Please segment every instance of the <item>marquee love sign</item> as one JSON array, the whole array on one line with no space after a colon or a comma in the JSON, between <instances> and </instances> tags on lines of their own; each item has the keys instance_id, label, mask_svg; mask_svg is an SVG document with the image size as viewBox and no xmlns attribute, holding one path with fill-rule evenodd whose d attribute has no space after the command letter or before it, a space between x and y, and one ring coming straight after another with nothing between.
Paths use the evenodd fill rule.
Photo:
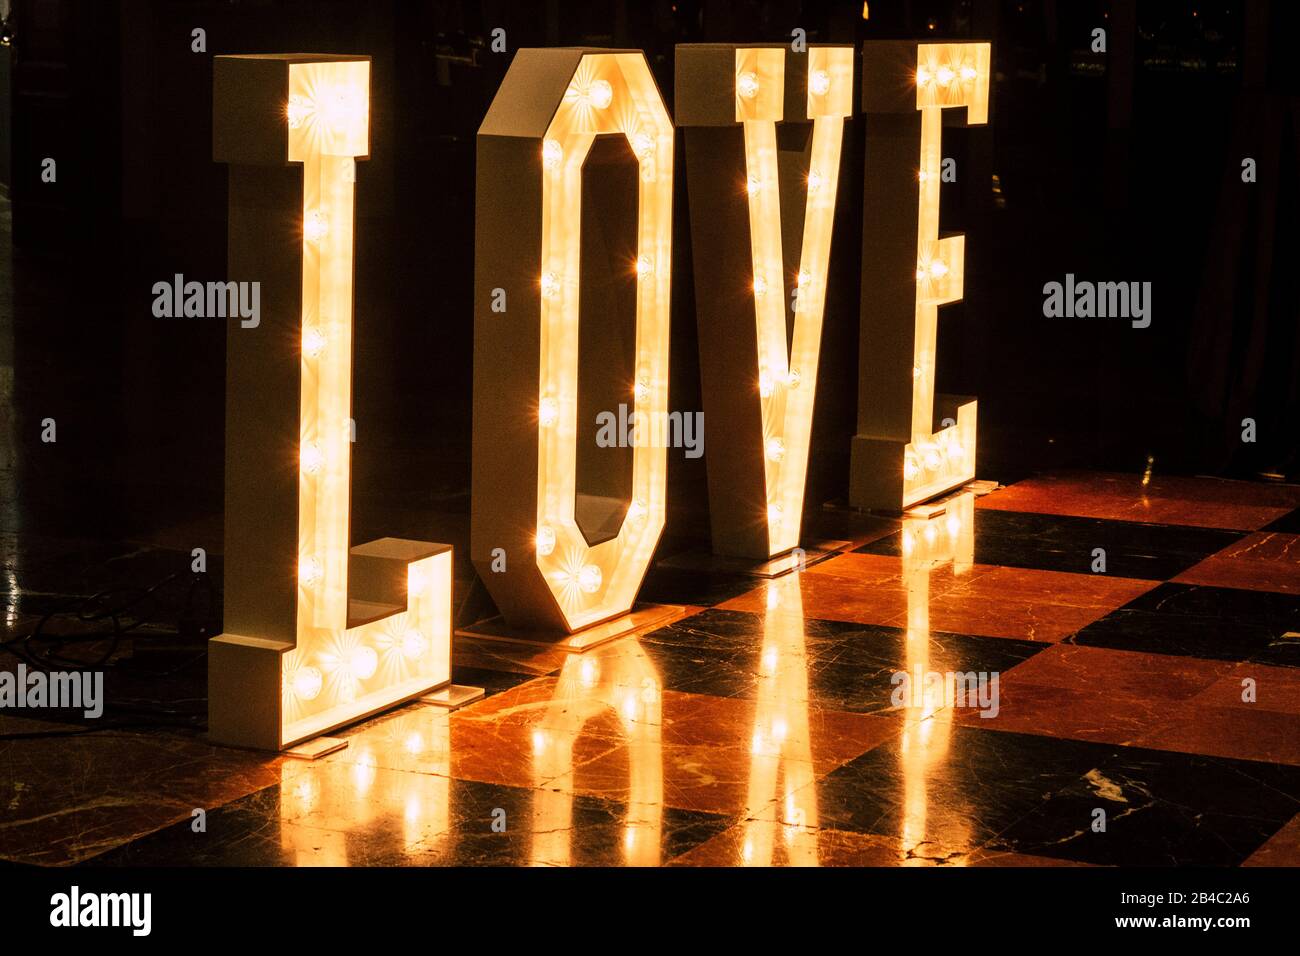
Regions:
<instances>
[{"instance_id":1,"label":"marquee love sign","mask_svg":"<svg viewBox=\"0 0 1300 956\"><path fill-rule=\"evenodd\" d=\"M667 453L663 443L647 439L667 417L674 128L642 52L570 48L519 50L479 131L476 205L475 342L471 559L510 626L566 635L623 615L631 608L664 526ZM229 265L232 280L260 282L263 319L256 327L232 326L227 343L226 632L210 643L210 736L220 742L278 750L450 683L452 549L446 545L388 538L349 550L351 378L355 163L369 152L369 59L355 56L261 55L215 58L214 158L230 166ZM712 426L708 469L715 551L762 559L791 550L799 541L844 121L852 111L852 48L817 45L798 56L778 46L707 44L678 47L677 120L685 129L705 406ZM941 110L964 106L972 124L987 120L990 59L988 43L886 43L864 47L862 108L869 118L864 197L859 422L852 449L851 504L897 511L959 485L974 475L976 402L933 394L938 306L962 295L964 237L938 236ZM641 436L625 454L595 455L593 408L627 404Z\"/></svg>"},{"instance_id":2,"label":"marquee love sign","mask_svg":"<svg viewBox=\"0 0 1300 956\"><path fill-rule=\"evenodd\" d=\"M858 432L852 441L849 501L855 507L897 511L950 490L974 478L977 402L972 398L934 395L938 306L961 299L963 285L964 235L939 237L942 111L965 106L969 123L987 122L991 53L989 43L918 43L914 41L882 41L863 44L862 109L867 118L861 281Z\"/></svg>"},{"instance_id":3,"label":"marquee love sign","mask_svg":"<svg viewBox=\"0 0 1300 956\"><path fill-rule=\"evenodd\" d=\"M232 279L260 281L264 316L256 328L231 327L227 343L225 518L225 632L209 644L209 735L218 742L278 750L450 683L451 551L448 545L387 538L349 549L350 437L355 161L368 155L369 58L301 55L216 57L214 75L214 159L229 164L229 271Z\"/></svg>"},{"instance_id":4,"label":"marquee love sign","mask_svg":"<svg viewBox=\"0 0 1300 956\"><path fill-rule=\"evenodd\" d=\"M708 478L713 547L716 553L763 559L786 552L799 544L833 221L836 204L844 120L852 111L853 47L814 46L798 56L782 45L687 44L676 47L676 119L685 132L703 402L706 421L727 423L709 432Z\"/></svg>"}]
</instances>

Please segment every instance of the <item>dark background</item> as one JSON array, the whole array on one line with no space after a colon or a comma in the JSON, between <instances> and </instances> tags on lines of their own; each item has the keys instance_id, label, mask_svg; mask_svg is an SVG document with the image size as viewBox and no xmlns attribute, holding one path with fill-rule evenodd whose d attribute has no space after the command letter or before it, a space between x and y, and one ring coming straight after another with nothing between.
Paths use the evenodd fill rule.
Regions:
<instances>
[{"instance_id":1,"label":"dark background","mask_svg":"<svg viewBox=\"0 0 1300 956\"><path fill-rule=\"evenodd\" d=\"M1300 16L1295 3L1047 0L880 0L813 3L745 0L518 0L514 2L291 0L12 0L0 77L9 76L11 113L12 293L0 331L0 364L13 369L4 406L5 531L114 536L220 552L225 324L220 320L153 318L151 284L179 272L200 282L225 277L226 168L211 162L211 56L222 53L329 52L372 55L372 159L359 165L353 540L385 534L448 541L468 526L475 133L512 57L490 52L490 30L504 27L509 47L552 45L629 46L645 50L671 111L674 43L705 41L789 41L791 28L804 27L811 42L914 37L992 39L996 69L988 127L946 127L943 154L957 158L958 182L943 187L943 228L967 233L966 301L941 310L939 388L980 397L980 477L1006 482L1053 467L1296 478L1298 365L1295 239L1296 77L1291 39ZM844 496L854 420L863 122L848 123L810 472L808 507ZM1135 330L1124 320L1045 320L1042 285L1070 273L1095 281L1151 281L1153 325ZM700 408L685 174L678 137L671 409ZM669 534L707 538L704 462L670 453ZM39 182L43 157L57 158L58 183ZM1258 420L1258 443L1241 443L1241 418ZM1092 28L1107 29L1108 54L1090 52ZM1242 157L1257 159L1258 183L1241 182ZM57 419L58 443L40 443L44 417ZM206 53L191 52L193 28L206 29Z\"/></svg>"}]
</instances>

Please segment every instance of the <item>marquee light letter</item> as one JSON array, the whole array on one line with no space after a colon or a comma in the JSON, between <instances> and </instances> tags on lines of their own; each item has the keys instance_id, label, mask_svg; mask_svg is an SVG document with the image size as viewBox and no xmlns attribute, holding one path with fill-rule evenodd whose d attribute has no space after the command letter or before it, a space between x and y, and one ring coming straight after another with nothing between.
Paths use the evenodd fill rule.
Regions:
<instances>
[{"instance_id":1,"label":"marquee light letter","mask_svg":"<svg viewBox=\"0 0 1300 956\"><path fill-rule=\"evenodd\" d=\"M938 305L960 300L963 287L964 235L939 236L942 110L966 106L969 124L987 122L991 55L989 43L926 43L882 41L863 45L862 110L868 117L864 182L858 430L851 447L850 503L857 507L897 511L945 492L974 478L977 404L974 398L934 395Z\"/></svg>"},{"instance_id":2,"label":"marquee light letter","mask_svg":"<svg viewBox=\"0 0 1300 956\"><path fill-rule=\"evenodd\" d=\"M476 220L474 417L470 556L507 622L515 628L572 632L629 611L665 522L666 448L652 434L667 417L673 151L673 127L642 53L575 49L521 49L516 55L478 133ZM577 519L579 445L594 447L598 437L595 417L579 416L578 385L581 298L625 293L635 310L634 374L619 388L636 427L627 498L603 499L609 535L590 543ZM607 248L592 252L590 241L606 218L633 217L636 234L624 260L614 261ZM583 337L608 333L613 322L600 310L583 311ZM611 189L622 158L630 173L625 190ZM506 290L504 313L491 308L495 289ZM493 561L493 549L505 549L505 569ZM592 164L598 153L615 161Z\"/></svg>"},{"instance_id":3,"label":"marquee light letter","mask_svg":"<svg viewBox=\"0 0 1300 956\"><path fill-rule=\"evenodd\" d=\"M848 46L812 46L805 55L789 54L785 46L687 44L676 47L676 113L685 134L704 410L709 431L708 479L713 546L716 553L763 559L786 552L799 544L844 120L852 112L853 50Z\"/></svg>"},{"instance_id":4,"label":"marquee light letter","mask_svg":"<svg viewBox=\"0 0 1300 956\"><path fill-rule=\"evenodd\" d=\"M262 322L254 329L231 323L228 334L226 414L225 633L209 643L209 736L221 743L278 750L450 683L451 551L447 545L387 538L349 549L351 381L355 159L368 156L369 60L364 57L301 55L217 56L214 68L214 159L229 164L229 278L261 283Z\"/></svg>"}]
</instances>

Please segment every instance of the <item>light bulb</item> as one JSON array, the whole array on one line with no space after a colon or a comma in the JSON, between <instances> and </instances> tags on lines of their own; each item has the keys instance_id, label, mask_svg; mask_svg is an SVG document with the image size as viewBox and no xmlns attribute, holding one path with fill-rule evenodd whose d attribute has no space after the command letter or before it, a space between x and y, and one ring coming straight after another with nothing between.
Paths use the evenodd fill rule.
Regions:
<instances>
[{"instance_id":1,"label":"light bulb","mask_svg":"<svg viewBox=\"0 0 1300 956\"><path fill-rule=\"evenodd\" d=\"M320 472L324 464L324 454L315 442L304 443L300 453L301 465L302 470L308 474L316 474Z\"/></svg>"},{"instance_id":2,"label":"light bulb","mask_svg":"<svg viewBox=\"0 0 1300 956\"><path fill-rule=\"evenodd\" d=\"M912 376L914 379L918 379L922 376L922 371L919 365L914 365L912 372Z\"/></svg>"},{"instance_id":3,"label":"light bulb","mask_svg":"<svg viewBox=\"0 0 1300 956\"><path fill-rule=\"evenodd\" d=\"M918 170L918 180L920 183L924 183L928 181L929 175L926 170Z\"/></svg>"},{"instance_id":4,"label":"light bulb","mask_svg":"<svg viewBox=\"0 0 1300 956\"><path fill-rule=\"evenodd\" d=\"M544 427L550 427L556 422L559 413L558 404L554 398L546 397L539 402L539 423Z\"/></svg>"},{"instance_id":5,"label":"light bulb","mask_svg":"<svg viewBox=\"0 0 1300 956\"><path fill-rule=\"evenodd\" d=\"M552 169L558 166L563 160L563 148L559 141L552 139L546 139L543 144L543 163L546 168Z\"/></svg>"},{"instance_id":6,"label":"light bulb","mask_svg":"<svg viewBox=\"0 0 1300 956\"><path fill-rule=\"evenodd\" d=\"M328 221L326 216L318 209L307 214L304 221L304 236L308 242L318 243L328 232Z\"/></svg>"},{"instance_id":7,"label":"light bulb","mask_svg":"<svg viewBox=\"0 0 1300 956\"><path fill-rule=\"evenodd\" d=\"M814 169L810 169L807 178L807 189L810 194L816 194L819 190L823 182L821 174Z\"/></svg>"},{"instance_id":8,"label":"light bulb","mask_svg":"<svg viewBox=\"0 0 1300 956\"><path fill-rule=\"evenodd\" d=\"M747 176L747 191L750 196L755 195L761 191L763 184L760 178L754 175Z\"/></svg>"},{"instance_id":9,"label":"light bulb","mask_svg":"<svg viewBox=\"0 0 1300 956\"><path fill-rule=\"evenodd\" d=\"M302 584L307 585L311 585L320 580L322 573L322 569L320 561L314 556L301 557L299 563L299 579Z\"/></svg>"},{"instance_id":10,"label":"light bulb","mask_svg":"<svg viewBox=\"0 0 1300 956\"><path fill-rule=\"evenodd\" d=\"M769 371L761 368L759 378L759 392L761 397L766 398L771 396L773 392L773 380Z\"/></svg>"},{"instance_id":11,"label":"light bulb","mask_svg":"<svg viewBox=\"0 0 1300 956\"><path fill-rule=\"evenodd\" d=\"M786 450L784 442L780 437L773 437L766 442L766 453L768 458L775 462L781 462L785 456Z\"/></svg>"},{"instance_id":12,"label":"light bulb","mask_svg":"<svg viewBox=\"0 0 1300 956\"><path fill-rule=\"evenodd\" d=\"M311 357L317 357L322 354L326 346L327 342L326 338L319 328L313 326L307 329L304 335L303 345L304 353Z\"/></svg>"},{"instance_id":13,"label":"light bulb","mask_svg":"<svg viewBox=\"0 0 1300 956\"><path fill-rule=\"evenodd\" d=\"M355 123L364 111L364 103L356 90L350 87L339 87L321 92L316 95L316 107L326 125L335 131Z\"/></svg>"},{"instance_id":14,"label":"light bulb","mask_svg":"<svg viewBox=\"0 0 1300 956\"><path fill-rule=\"evenodd\" d=\"M831 82L829 74L824 70L815 70L810 75L809 82L809 86L812 93L819 96L825 95L829 91Z\"/></svg>"},{"instance_id":15,"label":"light bulb","mask_svg":"<svg viewBox=\"0 0 1300 956\"><path fill-rule=\"evenodd\" d=\"M929 270L931 277L938 279L943 277L949 271L947 265L941 260L933 260L930 265Z\"/></svg>"},{"instance_id":16,"label":"light bulb","mask_svg":"<svg viewBox=\"0 0 1300 956\"><path fill-rule=\"evenodd\" d=\"M628 514L629 521L637 522L644 520L648 513L648 509L646 503L641 499L637 498L632 501L629 507Z\"/></svg>"},{"instance_id":17,"label":"light bulb","mask_svg":"<svg viewBox=\"0 0 1300 956\"><path fill-rule=\"evenodd\" d=\"M553 271L545 273L542 277L540 285L541 293L544 298L554 298L559 292L561 287L561 283L559 275Z\"/></svg>"},{"instance_id":18,"label":"light bulb","mask_svg":"<svg viewBox=\"0 0 1300 956\"><path fill-rule=\"evenodd\" d=\"M422 633L418 629L412 628L406 631L401 642L401 649L404 656L409 659L417 659L424 655L427 643Z\"/></svg>"},{"instance_id":19,"label":"light bulb","mask_svg":"<svg viewBox=\"0 0 1300 956\"><path fill-rule=\"evenodd\" d=\"M298 94L289 95L286 110L289 129L299 129L313 110L310 100Z\"/></svg>"},{"instance_id":20,"label":"light bulb","mask_svg":"<svg viewBox=\"0 0 1300 956\"><path fill-rule=\"evenodd\" d=\"M969 65L961 66L960 72L960 76L963 82L970 82L974 80L978 74L976 69Z\"/></svg>"},{"instance_id":21,"label":"light bulb","mask_svg":"<svg viewBox=\"0 0 1300 956\"><path fill-rule=\"evenodd\" d=\"M600 568L593 564L588 564L581 569L577 576L577 582L580 589L586 593L594 593L600 589L602 581L602 573Z\"/></svg>"},{"instance_id":22,"label":"light bulb","mask_svg":"<svg viewBox=\"0 0 1300 956\"><path fill-rule=\"evenodd\" d=\"M360 645L351 650L348 655L347 662L349 671L352 676L360 680L366 680L373 676L378 666L378 657L376 652L372 647Z\"/></svg>"},{"instance_id":23,"label":"light bulb","mask_svg":"<svg viewBox=\"0 0 1300 956\"><path fill-rule=\"evenodd\" d=\"M937 79L940 85L946 87L950 85L955 76L953 70L946 65L939 68L937 72Z\"/></svg>"},{"instance_id":24,"label":"light bulb","mask_svg":"<svg viewBox=\"0 0 1300 956\"><path fill-rule=\"evenodd\" d=\"M649 395L649 385L643 380L638 380L634 386L633 393L636 401L642 402L648 399Z\"/></svg>"},{"instance_id":25,"label":"light bulb","mask_svg":"<svg viewBox=\"0 0 1300 956\"><path fill-rule=\"evenodd\" d=\"M638 133L633 137L632 146L634 154L640 159L644 159L654 151L655 147L655 138L648 133L643 131Z\"/></svg>"},{"instance_id":26,"label":"light bulb","mask_svg":"<svg viewBox=\"0 0 1300 956\"><path fill-rule=\"evenodd\" d=\"M605 109L611 105L613 94L612 86L608 81L601 79L593 82L589 89L590 103L598 109Z\"/></svg>"},{"instance_id":27,"label":"light bulb","mask_svg":"<svg viewBox=\"0 0 1300 956\"><path fill-rule=\"evenodd\" d=\"M768 506L768 519L770 525L780 525L783 517L783 507L778 503L773 503Z\"/></svg>"},{"instance_id":28,"label":"light bulb","mask_svg":"<svg viewBox=\"0 0 1300 956\"><path fill-rule=\"evenodd\" d=\"M541 556L545 556L551 554L554 550L556 543L556 536L554 530L549 526L544 525L538 527L535 536L535 545L536 553Z\"/></svg>"},{"instance_id":29,"label":"light bulb","mask_svg":"<svg viewBox=\"0 0 1300 956\"><path fill-rule=\"evenodd\" d=\"M654 263L650 256L642 255L636 259L636 270L638 277L643 279L652 275L654 271Z\"/></svg>"},{"instance_id":30,"label":"light bulb","mask_svg":"<svg viewBox=\"0 0 1300 956\"><path fill-rule=\"evenodd\" d=\"M904 467L904 477L908 480L914 480L918 475L920 470L919 465L916 459L913 455L908 455L905 460Z\"/></svg>"},{"instance_id":31,"label":"light bulb","mask_svg":"<svg viewBox=\"0 0 1300 956\"><path fill-rule=\"evenodd\" d=\"M926 451L924 460L925 466L929 471L937 470L941 464L941 458L937 450L933 448Z\"/></svg>"},{"instance_id":32,"label":"light bulb","mask_svg":"<svg viewBox=\"0 0 1300 956\"><path fill-rule=\"evenodd\" d=\"M931 81L931 77L928 70L924 67L918 67L916 71L916 82L918 86L923 86L928 85Z\"/></svg>"},{"instance_id":33,"label":"light bulb","mask_svg":"<svg viewBox=\"0 0 1300 956\"><path fill-rule=\"evenodd\" d=\"M323 677L321 672L318 668L311 666L301 666L294 671L291 680L291 685L294 695L301 700L311 700L317 697L322 689Z\"/></svg>"},{"instance_id":34,"label":"light bulb","mask_svg":"<svg viewBox=\"0 0 1300 956\"><path fill-rule=\"evenodd\" d=\"M737 93L742 97L746 99L752 99L757 95L760 86L758 76L753 72L744 72L738 76L736 84Z\"/></svg>"},{"instance_id":35,"label":"light bulb","mask_svg":"<svg viewBox=\"0 0 1300 956\"><path fill-rule=\"evenodd\" d=\"M760 298L766 295L767 291L767 283L765 278L761 275L755 275L753 281L753 290L755 297Z\"/></svg>"},{"instance_id":36,"label":"light bulb","mask_svg":"<svg viewBox=\"0 0 1300 956\"><path fill-rule=\"evenodd\" d=\"M798 388L801 382L801 375L798 369L792 368L788 372L786 378L786 383L788 388L793 390Z\"/></svg>"},{"instance_id":37,"label":"light bulb","mask_svg":"<svg viewBox=\"0 0 1300 956\"><path fill-rule=\"evenodd\" d=\"M812 278L810 270L802 269L797 273L797 283L800 288L810 284Z\"/></svg>"}]
</instances>

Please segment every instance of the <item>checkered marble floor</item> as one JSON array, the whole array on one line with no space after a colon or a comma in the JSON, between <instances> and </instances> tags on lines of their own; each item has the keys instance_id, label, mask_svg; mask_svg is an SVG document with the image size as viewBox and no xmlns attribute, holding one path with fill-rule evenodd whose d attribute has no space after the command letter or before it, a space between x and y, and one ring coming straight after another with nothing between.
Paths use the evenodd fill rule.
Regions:
<instances>
[{"instance_id":1,"label":"checkered marble floor","mask_svg":"<svg viewBox=\"0 0 1300 956\"><path fill-rule=\"evenodd\" d=\"M777 579L685 567L662 552L642 591L642 601L675 605L671 622L576 655L547 647L457 638L455 681L487 688L486 699L452 713L411 705L346 730L348 748L313 762L212 748L199 735L127 729L55 739L15 736L50 725L0 715L0 856L0 860L92 866L186 864L281 865L1300 865L1300 487L1197 479L1064 472L1031 479L981 497L959 495L935 518L878 521L862 534L845 514L837 536L853 542L839 554ZM966 676L979 681L983 696L961 694ZM194 808L207 810L206 831L194 832Z\"/></svg>"}]
</instances>

